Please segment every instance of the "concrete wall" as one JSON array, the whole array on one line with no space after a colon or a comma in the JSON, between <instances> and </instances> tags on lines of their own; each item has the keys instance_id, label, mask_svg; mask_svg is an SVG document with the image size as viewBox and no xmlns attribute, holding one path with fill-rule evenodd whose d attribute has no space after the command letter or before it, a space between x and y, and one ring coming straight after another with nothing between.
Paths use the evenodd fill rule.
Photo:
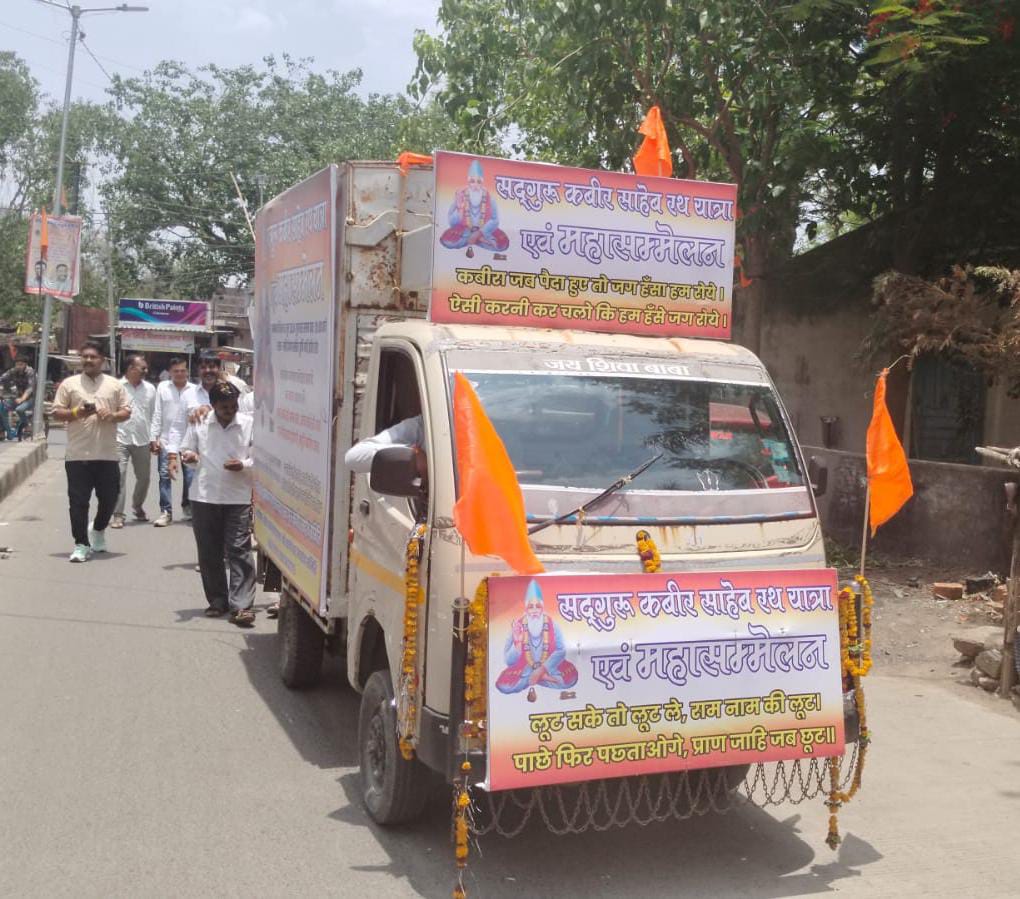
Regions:
<instances>
[{"instance_id":1,"label":"concrete wall","mask_svg":"<svg viewBox=\"0 0 1020 899\"><path fill-rule=\"evenodd\" d=\"M910 467L915 493L898 515L880 528L868 549L884 555L919 558L960 568L962 576L992 570L1004 575L1008 572L1010 543L1009 536L1010 520L1005 508L1004 483L1020 481L1020 472L1006 469L911 460ZM804 446L805 457L815 456L828 465L828 491L818 500L825 535L849 547L860 548L866 485L866 469L864 455Z\"/></svg>"}]
</instances>

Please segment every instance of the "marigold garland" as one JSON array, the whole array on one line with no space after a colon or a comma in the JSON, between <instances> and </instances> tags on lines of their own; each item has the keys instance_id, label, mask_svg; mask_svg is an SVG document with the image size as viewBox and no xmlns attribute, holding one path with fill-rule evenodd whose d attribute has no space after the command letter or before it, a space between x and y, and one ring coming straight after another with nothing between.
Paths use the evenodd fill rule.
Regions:
<instances>
[{"instance_id":1,"label":"marigold garland","mask_svg":"<svg viewBox=\"0 0 1020 899\"><path fill-rule=\"evenodd\" d=\"M464 718L460 730L461 743L465 756L461 764L461 772L454 785L454 817L453 824L457 881L452 893L453 899L466 899L467 894L463 882L469 854L469 819L471 800L469 792L471 764L467 757L468 750L483 740L486 726L487 704L486 654L488 635L488 578L483 578L477 588L473 599L468 606L469 619L466 631L467 647L464 674Z\"/></svg>"},{"instance_id":2,"label":"marigold garland","mask_svg":"<svg viewBox=\"0 0 1020 899\"><path fill-rule=\"evenodd\" d=\"M645 573L655 573L659 571L661 567L661 558L658 550L648 531L644 530L639 530L636 534L637 550L643 566Z\"/></svg>"},{"instance_id":3,"label":"marigold garland","mask_svg":"<svg viewBox=\"0 0 1020 899\"><path fill-rule=\"evenodd\" d=\"M417 524L409 537L406 549L404 629L402 644L400 681L398 693L397 722L400 750L403 758L409 761L414 758L414 747L416 739L415 729L417 721L418 687L417 664L419 613L424 598L420 582L419 569L426 530L425 524Z\"/></svg>"},{"instance_id":4,"label":"marigold garland","mask_svg":"<svg viewBox=\"0 0 1020 899\"><path fill-rule=\"evenodd\" d=\"M860 789L867 752L871 737L868 728L864 693L861 680L872 668L872 610L874 599L869 583L863 575L857 575L855 580L860 588L862 597L859 622L858 618L857 595L853 589L845 588L838 593L838 605L842 675L851 678L859 720L858 752L856 766L850 788L846 791L839 790L841 759L835 756L828 759L830 788L826 804L829 810L829 824L826 843L834 851L841 841L838 826L838 812L841 806L850 801Z\"/></svg>"}]
</instances>

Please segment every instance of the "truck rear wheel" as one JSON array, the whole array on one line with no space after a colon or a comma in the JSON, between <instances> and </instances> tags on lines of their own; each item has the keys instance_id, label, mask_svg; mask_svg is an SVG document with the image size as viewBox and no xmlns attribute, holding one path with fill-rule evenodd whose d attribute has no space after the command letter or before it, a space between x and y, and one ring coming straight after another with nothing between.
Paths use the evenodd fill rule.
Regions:
<instances>
[{"instance_id":1,"label":"truck rear wheel","mask_svg":"<svg viewBox=\"0 0 1020 899\"><path fill-rule=\"evenodd\" d=\"M278 628L280 640L280 671L282 680L286 686L293 689L312 686L319 682L321 675L325 638L323 632L304 609L286 593L282 593L279 605Z\"/></svg>"},{"instance_id":2,"label":"truck rear wheel","mask_svg":"<svg viewBox=\"0 0 1020 899\"><path fill-rule=\"evenodd\" d=\"M429 773L418 759L405 760L400 750L397 733L394 694L389 671L377 670L369 677L362 696L359 718L359 756L365 806L373 820L384 825L409 821L419 816L426 802L429 785Z\"/></svg>"}]
</instances>

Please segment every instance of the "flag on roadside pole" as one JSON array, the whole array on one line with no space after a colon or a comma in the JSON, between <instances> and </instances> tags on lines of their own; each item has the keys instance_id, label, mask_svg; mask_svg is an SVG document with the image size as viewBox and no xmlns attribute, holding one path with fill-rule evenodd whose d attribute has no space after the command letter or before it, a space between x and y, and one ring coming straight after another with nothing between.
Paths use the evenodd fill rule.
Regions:
<instances>
[{"instance_id":1,"label":"flag on roadside pole","mask_svg":"<svg viewBox=\"0 0 1020 899\"><path fill-rule=\"evenodd\" d=\"M40 238L40 251L39 258L44 261L47 259L49 247L48 224L48 218L45 206L43 206L41 215Z\"/></svg>"},{"instance_id":2,"label":"flag on roadside pole","mask_svg":"<svg viewBox=\"0 0 1020 899\"><path fill-rule=\"evenodd\" d=\"M869 517L872 537L879 526L893 517L914 493L907 459L886 406L886 381L889 369L883 369L877 379L874 398L873 415L867 431L866 448L868 487L870 494L870 508Z\"/></svg>"},{"instance_id":3,"label":"flag on roadside pole","mask_svg":"<svg viewBox=\"0 0 1020 899\"><path fill-rule=\"evenodd\" d=\"M501 556L518 574L533 574L545 571L529 543L523 498L512 463L503 443L487 415L472 385L462 373L456 372L454 387L454 419L459 489L459 497L454 507L454 523L473 554Z\"/></svg>"},{"instance_id":4,"label":"flag on roadside pole","mask_svg":"<svg viewBox=\"0 0 1020 899\"><path fill-rule=\"evenodd\" d=\"M651 106L638 131L644 138L640 147L633 158L635 172L640 175L672 177L672 160L667 137L659 106Z\"/></svg>"}]
</instances>

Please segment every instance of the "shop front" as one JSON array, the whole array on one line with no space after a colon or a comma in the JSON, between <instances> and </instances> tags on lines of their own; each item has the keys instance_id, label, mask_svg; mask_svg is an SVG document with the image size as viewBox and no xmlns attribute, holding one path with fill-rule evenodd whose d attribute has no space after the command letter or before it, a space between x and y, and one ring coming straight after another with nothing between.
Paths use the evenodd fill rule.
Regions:
<instances>
[{"instance_id":1,"label":"shop front","mask_svg":"<svg viewBox=\"0 0 1020 899\"><path fill-rule=\"evenodd\" d=\"M124 298L119 301L118 324L121 370L125 356L135 353L144 353L149 363L150 377L155 380L167 370L170 360L176 357L187 359L190 372L194 372L195 355L215 345L216 333L211 326L209 302Z\"/></svg>"}]
</instances>

